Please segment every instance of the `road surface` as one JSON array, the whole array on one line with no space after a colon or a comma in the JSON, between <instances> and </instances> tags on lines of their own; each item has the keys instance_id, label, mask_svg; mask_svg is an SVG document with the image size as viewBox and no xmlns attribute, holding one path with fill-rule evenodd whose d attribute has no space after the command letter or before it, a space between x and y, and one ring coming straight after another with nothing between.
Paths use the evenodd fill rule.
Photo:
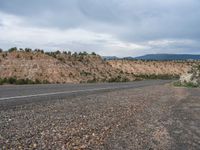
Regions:
<instances>
[{"instance_id":1,"label":"road surface","mask_svg":"<svg viewBox=\"0 0 200 150\"><path fill-rule=\"evenodd\" d=\"M171 81L153 80L128 83L116 83L88 84L40 85L12 86L0 86L0 93L0 149L4 150L11 149L78 149L85 150L89 149L122 150L187 150L199 150L200 146L200 88L178 88L166 83Z\"/></svg>"},{"instance_id":2,"label":"road surface","mask_svg":"<svg viewBox=\"0 0 200 150\"><path fill-rule=\"evenodd\" d=\"M14 85L0 86L0 109L6 109L14 107L18 105L37 102L54 100L61 99L68 97L72 97L77 96L94 93L104 92L114 90L126 89L143 87L148 86L155 85L159 85L171 82L167 80L149 80L147 81L141 81L122 83L108 83L86 84L57 84L35 85Z\"/></svg>"}]
</instances>

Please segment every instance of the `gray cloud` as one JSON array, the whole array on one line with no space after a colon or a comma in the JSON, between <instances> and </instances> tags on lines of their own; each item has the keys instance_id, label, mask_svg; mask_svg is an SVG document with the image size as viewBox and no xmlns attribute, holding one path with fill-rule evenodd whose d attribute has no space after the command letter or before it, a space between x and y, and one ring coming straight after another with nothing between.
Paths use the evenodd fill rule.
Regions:
<instances>
[{"instance_id":1,"label":"gray cloud","mask_svg":"<svg viewBox=\"0 0 200 150\"><path fill-rule=\"evenodd\" d=\"M135 44L145 48L142 50L138 50L136 45L135 50L131 45L129 50L131 55L137 55L145 53L163 52L186 53L200 53L200 44L199 46L200 38L200 8L200 0L169 0L165 1L155 0L82 0L36 0L32 1L22 0L0 0L0 12L7 14L13 15L20 18L24 27L42 29L57 29L60 31L73 30L79 29L98 34L107 34L113 38L99 39L91 40L91 44L87 39L87 44L82 41L73 41L67 44L59 43L54 43L48 46L56 45L58 47L71 47L74 49L92 49L105 54L108 48L113 48L113 53L119 43L123 43L125 45ZM109 46L110 42L106 40L115 40L115 46ZM150 40L158 43L157 45L148 44ZM171 41L175 41L167 44L159 41L164 41L162 40ZM121 53L123 56L123 48L127 48L125 51L130 47L122 46L121 49ZM0 19L0 31L2 26L5 26ZM102 48L105 48L105 52L102 52ZM116 41L120 42L116 45Z\"/></svg>"}]
</instances>

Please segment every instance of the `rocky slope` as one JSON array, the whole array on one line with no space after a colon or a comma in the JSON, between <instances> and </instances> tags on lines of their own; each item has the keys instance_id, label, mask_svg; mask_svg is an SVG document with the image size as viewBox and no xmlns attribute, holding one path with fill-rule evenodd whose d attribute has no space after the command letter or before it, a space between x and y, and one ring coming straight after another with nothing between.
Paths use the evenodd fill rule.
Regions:
<instances>
[{"instance_id":1,"label":"rocky slope","mask_svg":"<svg viewBox=\"0 0 200 150\"><path fill-rule=\"evenodd\" d=\"M109 64L105 61L102 60L100 56L96 55L78 55L58 54L51 56L38 52L21 52L15 51L17 52L5 53L5 52L0 54L0 78L16 77L18 79L25 79L27 78L33 80L33 81L37 79L41 81L46 80L52 83L67 83L71 82L75 83L84 82L96 82L111 81L116 79L120 77L119 81L120 80L127 80L125 79L134 80L136 79L132 75L128 75L125 73L121 73L119 69L115 69Z\"/></svg>"},{"instance_id":2,"label":"rocky slope","mask_svg":"<svg viewBox=\"0 0 200 150\"><path fill-rule=\"evenodd\" d=\"M37 80L43 81L45 80L51 83L65 83L96 82L107 82L132 81L138 79L139 75L149 74L164 75L166 74L171 75L179 75L183 74L188 71L192 64L188 62L160 62L152 61L148 62L142 61L115 60L107 61L103 60L99 55L91 54L86 54L52 53L54 54L34 51L35 52L15 51L11 52L0 52L0 79L14 77L17 79L29 79L34 81Z\"/></svg>"},{"instance_id":3,"label":"rocky slope","mask_svg":"<svg viewBox=\"0 0 200 150\"><path fill-rule=\"evenodd\" d=\"M138 61L130 60L111 60L113 61L109 61L109 63L113 68L120 69L124 72L131 73L136 74L134 75L148 74L165 75L163 74L176 75L181 75L187 72L195 62L191 62L183 61L182 62L178 61L146 61L136 60Z\"/></svg>"},{"instance_id":4,"label":"rocky slope","mask_svg":"<svg viewBox=\"0 0 200 150\"><path fill-rule=\"evenodd\" d=\"M194 64L188 72L182 75L181 75L179 83L180 87L182 84L182 86L186 86L199 87L200 85L200 64Z\"/></svg>"}]
</instances>

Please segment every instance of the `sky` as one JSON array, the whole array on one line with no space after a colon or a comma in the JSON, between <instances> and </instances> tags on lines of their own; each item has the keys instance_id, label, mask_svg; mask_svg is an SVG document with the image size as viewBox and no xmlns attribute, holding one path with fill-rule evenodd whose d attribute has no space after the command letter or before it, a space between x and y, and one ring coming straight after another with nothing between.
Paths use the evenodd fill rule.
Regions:
<instances>
[{"instance_id":1,"label":"sky","mask_svg":"<svg viewBox=\"0 0 200 150\"><path fill-rule=\"evenodd\" d=\"M3 49L7 49L11 47L26 48L26 47L34 49L37 48L43 49L47 51L61 50L68 50L76 52L82 51L93 52L105 56L116 56L120 57L133 56L137 56L146 54L165 53L169 53L184 54L188 53L193 54L200 54L200 0L31 0L0 0L0 47Z\"/></svg>"}]
</instances>

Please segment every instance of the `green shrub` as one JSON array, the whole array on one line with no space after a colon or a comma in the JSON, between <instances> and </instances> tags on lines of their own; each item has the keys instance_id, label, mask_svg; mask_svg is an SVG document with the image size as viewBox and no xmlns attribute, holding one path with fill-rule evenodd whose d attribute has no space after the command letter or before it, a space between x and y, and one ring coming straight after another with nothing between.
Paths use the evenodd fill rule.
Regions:
<instances>
[{"instance_id":1,"label":"green shrub","mask_svg":"<svg viewBox=\"0 0 200 150\"><path fill-rule=\"evenodd\" d=\"M42 53L43 55L44 51L45 50L39 49L35 49L34 52L38 53Z\"/></svg>"},{"instance_id":2,"label":"green shrub","mask_svg":"<svg viewBox=\"0 0 200 150\"><path fill-rule=\"evenodd\" d=\"M98 79L94 78L90 80L87 80L87 83L96 83L98 81L96 80Z\"/></svg>"},{"instance_id":3,"label":"green shrub","mask_svg":"<svg viewBox=\"0 0 200 150\"><path fill-rule=\"evenodd\" d=\"M20 58L20 56L21 55L17 54L16 58Z\"/></svg>"},{"instance_id":4,"label":"green shrub","mask_svg":"<svg viewBox=\"0 0 200 150\"><path fill-rule=\"evenodd\" d=\"M2 81L4 80L0 78L0 84L1 86L4 82Z\"/></svg>"},{"instance_id":5,"label":"green shrub","mask_svg":"<svg viewBox=\"0 0 200 150\"><path fill-rule=\"evenodd\" d=\"M27 78L25 79L16 79L16 77L11 77L7 78L2 78L4 79L0 78L0 85L7 84L14 84L18 85L31 84L48 84L50 83L46 80L42 81L37 79L34 81Z\"/></svg>"},{"instance_id":6,"label":"green shrub","mask_svg":"<svg viewBox=\"0 0 200 150\"><path fill-rule=\"evenodd\" d=\"M175 82L174 81L173 85L178 87L182 87L195 88L200 87L198 85L193 83L194 82L188 82L182 83L179 81Z\"/></svg>"},{"instance_id":7,"label":"green shrub","mask_svg":"<svg viewBox=\"0 0 200 150\"><path fill-rule=\"evenodd\" d=\"M13 48L8 49L8 52L12 52L17 51L17 47L13 47Z\"/></svg>"},{"instance_id":8,"label":"green shrub","mask_svg":"<svg viewBox=\"0 0 200 150\"><path fill-rule=\"evenodd\" d=\"M41 81L37 79L35 80L35 84L41 84Z\"/></svg>"},{"instance_id":9,"label":"green shrub","mask_svg":"<svg viewBox=\"0 0 200 150\"><path fill-rule=\"evenodd\" d=\"M94 52L93 52L90 54L95 56L98 55Z\"/></svg>"},{"instance_id":10,"label":"green shrub","mask_svg":"<svg viewBox=\"0 0 200 150\"><path fill-rule=\"evenodd\" d=\"M43 84L49 84L51 83L47 80L42 81Z\"/></svg>"},{"instance_id":11,"label":"green shrub","mask_svg":"<svg viewBox=\"0 0 200 150\"><path fill-rule=\"evenodd\" d=\"M65 63L65 59L62 57L58 57L57 59L62 62Z\"/></svg>"},{"instance_id":12,"label":"green shrub","mask_svg":"<svg viewBox=\"0 0 200 150\"><path fill-rule=\"evenodd\" d=\"M45 52L45 54L54 58L56 58L56 53L54 52Z\"/></svg>"},{"instance_id":13,"label":"green shrub","mask_svg":"<svg viewBox=\"0 0 200 150\"><path fill-rule=\"evenodd\" d=\"M4 58L8 57L7 56L7 53L3 53L2 56Z\"/></svg>"},{"instance_id":14,"label":"green shrub","mask_svg":"<svg viewBox=\"0 0 200 150\"><path fill-rule=\"evenodd\" d=\"M134 75L135 77L145 79L161 79L166 80L173 79L177 79L180 77L177 75L163 74L155 75L157 74L141 74L139 75Z\"/></svg>"},{"instance_id":15,"label":"green shrub","mask_svg":"<svg viewBox=\"0 0 200 150\"><path fill-rule=\"evenodd\" d=\"M115 77L111 77L108 81L109 82L129 82L131 80L126 77L123 77L119 75Z\"/></svg>"},{"instance_id":16,"label":"green shrub","mask_svg":"<svg viewBox=\"0 0 200 150\"><path fill-rule=\"evenodd\" d=\"M8 78L7 82L10 84L16 84L17 79L15 77L11 77L9 78Z\"/></svg>"},{"instance_id":17,"label":"green shrub","mask_svg":"<svg viewBox=\"0 0 200 150\"><path fill-rule=\"evenodd\" d=\"M32 52L32 49L28 48L25 48L25 52Z\"/></svg>"},{"instance_id":18,"label":"green shrub","mask_svg":"<svg viewBox=\"0 0 200 150\"><path fill-rule=\"evenodd\" d=\"M182 86L181 82L179 81L177 81L172 84L175 86Z\"/></svg>"},{"instance_id":19,"label":"green shrub","mask_svg":"<svg viewBox=\"0 0 200 150\"><path fill-rule=\"evenodd\" d=\"M16 84L20 85L24 84L28 84L26 82L26 80L22 79L18 79L16 82Z\"/></svg>"},{"instance_id":20,"label":"green shrub","mask_svg":"<svg viewBox=\"0 0 200 150\"><path fill-rule=\"evenodd\" d=\"M194 88L199 87L198 85L191 82L185 83L185 86L188 87Z\"/></svg>"},{"instance_id":21,"label":"green shrub","mask_svg":"<svg viewBox=\"0 0 200 150\"><path fill-rule=\"evenodd\" d=\"M84 71L83 69L80 73L81 76L85 76L92 75L92 73Z\"/></svg>"},{"instance_id":22,"label":"green shrub","mask_svg":"<svg viewBox=\"0 0 200 150\"><path fill-rule=\"evenodd\" d=\"M72 52L71 54L71 50L70 52L69 50L67 54L71 56Z\"/></svg>"},{"instance_id":23,"label":"green shrub","mask_svg":"<svg viewBox=\"0 0 200 150\"><path fill-rule=\"evenodd\" d=\"M84 56L88 55L88 53L84 51L85 52L79 52L79 55Z\"/></svg>"},{"instance_id":24,"label":"green shrub","mask_svg":"<svg viewBox=\"0 0 200 150\"><path fill-rule=\"evenodd\" d=\"M24 49L23 48L19 48L19 51L24 51Z\"/></svg>"},{"instance_id":25,"label":"green shrub","mask_svg":"<svg viewBox=\"0 0 200 150\"><path fill-rule=\"evenodd\" d=\"M56 55L61 54L61 53L58 49L55 53Z\"/></svg>"}]
</instances>

